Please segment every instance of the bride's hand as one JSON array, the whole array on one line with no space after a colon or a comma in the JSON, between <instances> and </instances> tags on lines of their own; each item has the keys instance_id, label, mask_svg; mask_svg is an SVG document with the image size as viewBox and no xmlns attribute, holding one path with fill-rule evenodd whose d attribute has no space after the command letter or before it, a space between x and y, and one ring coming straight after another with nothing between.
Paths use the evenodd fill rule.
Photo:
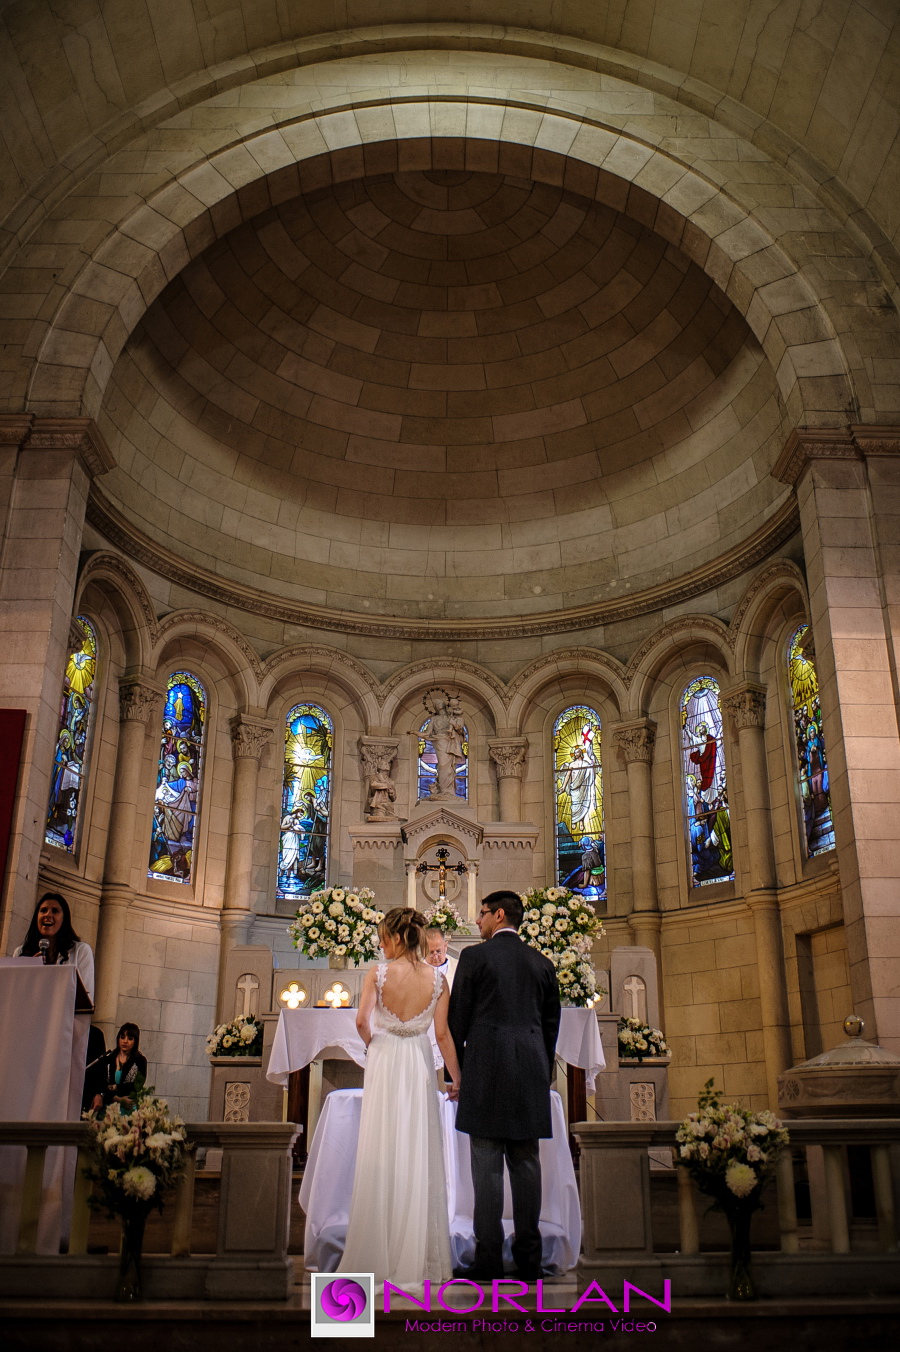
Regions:
<instances>
[{"instance_id":1,"label":"bride's hand","mask_svg":"<svg viewBox=\"0 0 900 1352\"><path fill-rule=\"evenodd\" d=\"M457 1101L459 1096L459 1084L451 1082L447 1091L447 1098L452 1101Z\"/></svg>"}]
</instances>

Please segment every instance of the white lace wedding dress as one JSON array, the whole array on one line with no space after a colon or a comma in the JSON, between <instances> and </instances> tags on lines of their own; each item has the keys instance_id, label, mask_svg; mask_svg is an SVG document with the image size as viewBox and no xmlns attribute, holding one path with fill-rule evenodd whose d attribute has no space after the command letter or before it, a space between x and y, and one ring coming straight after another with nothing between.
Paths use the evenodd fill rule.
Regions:
<instances>
[{"instance_id":1,"label":"white lace wedding dress","mask_svg":"<svg viewBox=\"0 0 900 1352\"><path fill-rule=\"evenodd\" d=\"M372 1037L367 1055L359 1140L346 1245L337 1271L374 1272L377 1281L387 1280L420 1295L423 1280L440 1283L452 1277L446 1185L438 1098L432 1048L428 1033L444 978L436 969L432 997L427 1007L410 1020L402 1021L383 1005L383 987L388 968L383 962L376 970L376 1003L372 1018Z\"/></svg>"}]
</instances>

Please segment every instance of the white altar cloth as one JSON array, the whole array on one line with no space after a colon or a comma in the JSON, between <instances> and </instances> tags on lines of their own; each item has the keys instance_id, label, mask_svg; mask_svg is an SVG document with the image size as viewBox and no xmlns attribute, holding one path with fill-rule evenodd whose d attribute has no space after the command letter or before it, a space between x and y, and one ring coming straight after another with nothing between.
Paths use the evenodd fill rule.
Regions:
<instances>
[{"instance_id":1,"label":"white altar cloth","mask_svg":"<svg viewBox=\"0 0 900 1352\"><path fill-rule=\"evenodd\" d=\"M605 1068L606 1063L596 1014L593 1009L565 1007L561 1011L561 1018L556 1050L556 1054L562 1061L585 1071L586 1093L594 1093L598 1071Z\"/></svg>"},{"instance_id":2,"label":"white altar cloth","mask_svg":"<svg viewBox=\"0 0 900 1352\"><path fill-rule=\"evenodd\" d=\"M313 1138L299 1196L300 1205L306 1213L305 1262L308 1270L336 1271L345 1242L353 1184L363 1090L333 1090L327 1097ZM549 1272L562 1273L576 1266L581 1246L581 1212L561 1098L554 1090L551 1094L553 1137L540 1143L543 1197L540 1226L543 1242L543 1265ZM454 1266L470 1264L474 1258L473 1208L474 1204L468 1136L455 1131L456 1104L440 1094L452 1257ZM511 1257L512 1208L508 1177L505 1182L504 1226L505 1234L504 1260L509 1270L514 1266Z\"/></svg>"},{"instance_id":3,"label":"white altar cloth","mask_svg":"<svg viewBox=\"0 0 900 1352\"><path fill-rule=\"evenodd\" d=\"M266 1074L267 1080L286 1088L290 1073L318 1059L348 1059L360 1066L365 1066L365 1047L355 1028L356 1008L338 1008L283 1009L280 1013ZM592 1009L562 1008L559 1036L556 1051L561 1060L585 1070L587 1093L593 1092L597 1073L606 1066L596 1015Z\"/></svg>"},{"instance_id":4,"label":"white altar cloth","mask_svg":"<svg viewBox=\"0 0 900 1352\"><path fill-rule=\"evenodd\" d=\"M81 1106L89 1016L75 1016L76 966L62 964L46 966L38 959L11 959L0 962L0 1027L5 1031L0 1041L0 1121L54 1121L79 1120ZM63 1207L62 1192L70 1180L64 1177L62 1147L47 1150L38 1238L38 1253L59 1253L60 1226L68 1209ZM0 1253L14 1253L18 1234L20 1193L26 1152L24 1147L0 1148ZM74 1150L69 1171L74 1179Z\"/></svg>"}]
</instances>

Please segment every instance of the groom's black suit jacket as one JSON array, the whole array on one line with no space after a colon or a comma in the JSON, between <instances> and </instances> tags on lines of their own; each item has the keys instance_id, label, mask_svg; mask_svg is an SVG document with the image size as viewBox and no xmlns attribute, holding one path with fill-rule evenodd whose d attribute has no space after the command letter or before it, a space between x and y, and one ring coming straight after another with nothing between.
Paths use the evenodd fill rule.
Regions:
<instances>
[{"instance_id":1,"label":"groom's black suit jacket","mask_svg":"<svg viewBox=\"0 0 900 1352\"><path fill-rule=\"evenodd\" d=\"M507 1139L547 1138L552 1135L549 1093L560 1017L557 977L552 963L512 932L499 932L486 942L465 949L460 957L450 997L449 1022L462 1072L456 1129L473 1136Z\"/></svg>"}]
</instances>

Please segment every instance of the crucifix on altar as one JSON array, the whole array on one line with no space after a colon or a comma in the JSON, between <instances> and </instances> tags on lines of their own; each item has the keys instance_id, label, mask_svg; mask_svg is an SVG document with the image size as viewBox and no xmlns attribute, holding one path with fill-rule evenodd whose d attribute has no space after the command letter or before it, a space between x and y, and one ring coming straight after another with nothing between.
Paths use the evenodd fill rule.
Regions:
<instances>
[{"instance_id":1,"label":"crucifix on altar","mask_svg":"<svg viewBox=\"0 0 900 1352\"><path fill-rule=\"evenodd\" d=\"M451 853L445 845L440 845L436 851L437 864L421 863L417 866L415 871L427 879L428 874L433 872L437 874L438 889L437 902L441 903L447 899L447 875L452 872L461 877L469 872L466 864L462 862L452 865L447 864Z\"/></svg>"}]
</instances>

